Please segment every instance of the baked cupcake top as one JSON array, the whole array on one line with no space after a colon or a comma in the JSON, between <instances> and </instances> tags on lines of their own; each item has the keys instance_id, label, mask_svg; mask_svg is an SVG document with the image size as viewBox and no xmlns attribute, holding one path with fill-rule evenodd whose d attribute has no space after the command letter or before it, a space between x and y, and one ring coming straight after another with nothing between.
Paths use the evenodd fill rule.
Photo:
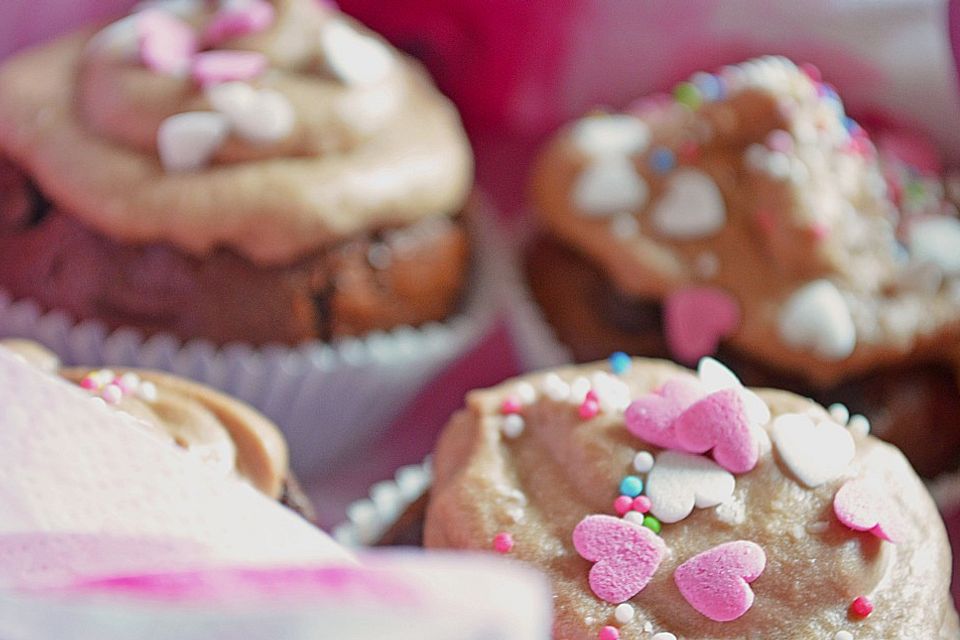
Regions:
<instances>
[{"instance_id":1,"label":"baked cupcake top","mask_svg":"<svg viewBox=\"0 0 960 640\"><path fill-rule=\"evenodd\" d=\"M334 240L363 230L459 212L471 185L471 152L454 108L437 91L419 66L328 4L314 0L171 0L140 3L131 15L100 30L79 32L11 59L0 72L0 152L25 168L54 203L110 237L135 243L166 241L198 256L224 245L261 264L289 262Z\"/></svg>"},{"instance_id":2,"label":"baked cupcake top","mask_svg":"<svg viewBox=\"0 0 960 640\"><path fill-rule=\"evenodd\" d=\"M245 480L262 492L275 499L282 497L289 478L286 442L274 424L244 403L203 385L172 375L155 371L132 369L92 369L76 367L62 367L56 355L34 342L8 339L0 341L0 347L19 355L42 370L62 377L76 384L115 408L139 419L139 424L153 435L181 447L224 475L236 476Z\"/></svg>"},{"instance_id":3,"label":"baked cupcake top","mask_svg":"<svg viewBox=\"0 0 960 640\"><path fill-rule=\"evenodd\" d=\"M821 384L907 357L940 358L944 341L960 344L960 222L939 181L914 174L904 184L883 164L866 132L846 114L838 94L811 66L798 67L784 58L768 57L724 68L715 74L699 73L676 87L673 95L640 100L627 113L590 115L563 129L544 150L533 180L534 197L543 221L552 232L596 260L626 294L665 301L666 336L676 357L689 363L712 352L720 340Z\"/></svg>"},{"instance_id":4,"label":"baked cupcake top","mask_svg":"<svg viewBox=\"0 0 960 640\"><path fill-rule=\"evenodd\" d=\"M948 542L935 505L902 454L869 435L865 420L849 418L839 404L828 411L810 401L780 390L746 390L730 371L712 359L703 359L697 374L667 362L629 358L620 354L609 361L526 376L468 395L467 408L455 415L442 436L434 458L434 479L424 537L428 547L496 550L537 566L553 581L555 596L554 637L646 640L744 638L836 639L865 638L955 638L960 629L949 593L951 563Z\"/></svg>"}]
</instances>

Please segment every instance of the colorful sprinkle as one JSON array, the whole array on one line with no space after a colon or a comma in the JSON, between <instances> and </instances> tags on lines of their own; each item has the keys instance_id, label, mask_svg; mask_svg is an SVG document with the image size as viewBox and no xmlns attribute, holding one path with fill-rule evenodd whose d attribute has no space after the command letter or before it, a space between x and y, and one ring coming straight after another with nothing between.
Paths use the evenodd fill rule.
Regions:
<instances>
[{"instance_id":1,"label":"colorful sprinkle","mask_svg":"<svg viewBox=\"0 0 960 640\"><path fill-rule=\"evenodd\" d=\"M694 141L688 140L681 143L678 148L678 156L681 161L687 163L695 162L699 156L700 152L700 146Z\"/></svg>"},{"instance_id":2,"label":"colorful sprinkle","mask_svg":"<svg viewBox=\"0 0 960 640\"><path fill-rule=\"evenodd\" d=\"M674 88L674 98L680 104L692 110L696 110L703 104L703 97L697 87L693 84L689 82L681 82Z\"/></svg>"},{"instance_id":3,"label":"colorful sprinkle","mask_svg":"<svg viewBox=\"0 0 960 640\"><path fill-rule=\"evenodd\" d=\"M859 596L850 604L850 613L854 616L860 618L867 618L874 610L874 606L870 599L864 596Z\"/></svg>"},{"instance_id":4,"label":"colorful sprinkle","mask_svg":"<svg viewBox=\"0 0 960 640\"><path fill-rule=\"evenodd\" d=\"M676 165L676 157L671 149L664 147L657 147L650 152L649 159L649 163L652 170L660 174L665 174L672 170Z\"/></svg>"},{"instance_id":5,"label":"colorful sprinkle","mask_svg":"<svg viewBox=\"0 0 960 640\"><path fill-rule=\"evenodd\" d=\"M600 631L598 635L598 640L619 640L620 636L619 630L615 627L607 625L603 627Z\"/></svg>"},{"instance_id":6,"label":"colorful sprinkle","mask_svg":"<svg viewBox=\"0 0 960 640\"><path fill-rule=\"evenodd\" d=\"M148 9L137 15L136 27L139 40L139 52L141 60L146 67L157 73L172 75L181 75L189 69L190 61L196 52L198 47L196 36L189 24L170 13L159 9Z\"/></svg>"},{"instance_id":7,"label":"colorful sprinkle","mask_svg":"<svg viewBox=\"0 0 960 640\"><path fill-rule=\"evenodd\" d=\"M620 624L626 624L633 620L635 613L634 607L628 603L621 603L614 609L614 619Z\"/></svg>"},{"instance_id":8,"label":"colorful sprinkle","mask_svg":"<svg viewBox=\"0 0 960 640\"><path fill-rule=\"evenodd\" d=\"M630 370L632 363L630 356L623 352L614 352L609 359L609 364L612 372L617 375L620 375Z\"/></svg>"},{"instance_id":9,"label":"colorful sprinkle","mask_svg":"<svg viewBox=\"0 0 960 640\"><path fill-rule=\"evenodd\" d=\"M614 510L619 516L623 516L633 508L633 497L626 495L622 495L617 497L614 502Z\"/></svg>"},{"instance_id":10,"label":"colorful sprinkle","mask_svg":"<svg viewBox=\"0 0 960 640\"><path fill-rule=\"evenodd\" d=\"M655 517L651 515L644 515L643 520L643 526L653 531L654 533L658 534L661 532L662 526L661 522Z\"/></svg>"},{"instance_id":11,"label":"colorful sprinkle","mask_svg":"<svg viewBox=\"0 0 960 640\"><path fill-rule=\"evenodd\" d=\"M634 498L631 504L632 511L633 510L646 515L650 510L652 506L652 503L649 497L641 495Z\"/></svg>"},{"instance_id":12,"label":"colorful sprinkle","mask_svg":"<svg viewBox=\"0 0 960 640\"><path fill-rule=\"evenodd\" d=\"M723 81L718 76L704 72L697 72L692 76L691 81L699 91L704 101L709 102L713 102L722 99L725 93Z\"/></svg>"},{"instance_id":13,"label":"colorful sprinkle","mask_svg":"<svg viewBox=\"0 0 960 640\"><path fill-rule=\"evenodd\" d=\"M237 6L229 5L217 13L204 31L204 42L210 45L216 46L227 40L261 32L270 27L275 17L275 11L273 5L263 0L249 0Z\"/></svg>"},{"instance_id":14,"label":"colorful sprinkle","mask_svg":"<svg viewBox=\"0 0 960 640\"><path fill-rule=\"evenodd\" d=\"M600 407L598 401L595 399L587 398L579 405L579 414L582 419L588 420L598 415L600 411Z\"/></svg>"},{"instance_id":15,"label":"colorful sprinkle","mask_svg":"<svg viewBox=\"0 0 960 640\"><path fill-rule=\"evenodd\" d=\"M507 532L501 532L494 537L493 544L493 549L497 552L503 554L509 553L514 548L514 540L511 534Z\"/></svg>"},{"instance_id":16,"label":"colorful sprinkle","mask_svg":"<svg viewBox=\"0 0 960 640\"><path fill-rule=\"evenodd\" d=\"M619 486L620 493L624 496L628 496L632 499L640 495L643 490L643 482L639 477L630 475L623 478Z\"/></svg>"},{"instance_id":17,"label":"colorful sprinkle","mask_svg":"<svg viewBox=\"0 0 960 640\"><path fill-rule=\"evenodd\" d=\"M655 460L652 454L647 451L640 451L634 456L633 467L638 473L647 473L654 467Z\"/></svg>"},{"instance_id":18,"label":"colorful sprinkle","mask_svg":"<svg viewBox=\"0 0 960 640\"><path fill-rule=\"evenodd\" d=\"M511 395L504 399L501 405L501 413L506 414L514 414L519 413L522 409L522 404L519 397Z\"/></svg>"},{"instance_id":19,"label":"colorful sprinkle","mask_svg":"<svg viewBox=\"0 0 960 640\"><path fill-rule=\"evenodd\" d=\"M799 69L815 83L822 83L822 74L818 67L810 63L803 63L799 65Z\"/></svg>"}]
</instances>

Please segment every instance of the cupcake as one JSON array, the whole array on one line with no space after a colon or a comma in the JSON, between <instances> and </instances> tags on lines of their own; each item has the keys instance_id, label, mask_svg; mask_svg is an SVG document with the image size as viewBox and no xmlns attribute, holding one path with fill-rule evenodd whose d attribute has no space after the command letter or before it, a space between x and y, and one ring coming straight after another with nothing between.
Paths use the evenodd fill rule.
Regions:
<instances>
[{"instance_id":1,"label":"cupcake","mask_svg":"<svg viewBox=\"0 0 960 640\"><path fill-rule=\"evenodd\" d=\"M956 464L960 450L960 432L944 425L960 424L960 397L954 372L960 336L960 222L940 177L907 164L872 141L863 128L847 115L836 91L810 66L799 67L784 58L768 57L694 76L676 87L673 95L639 100L626 113L590 115L561 130L543 151L533 177L533 196L545 234L528 252L526 268L531 294L557 338L579 362L600 358L616 349L690 363L718 351L750 384L788 388L822 400L840 400L871 418L878 434L900 446L923 473L932 474Z\"/></svg>"},{"instance_id":2,"label":"cupcake","mask_svg":"<svg viewBox=\"0 0 960 640\"><path fill-rule=\"evenodd\" d=\"M211 384L254 405L289 431L297 467L312 473L368 437L373 426L387 424L424 384L469 347L489 325L489 315L465 222L472 183L472 154L456 110L435 88L420 66L329 4L314 0L142 2L126 17L103 28L83 30L10 58L0 69L0 271L0 334L39 339L69 362L161 368Z\"/></svg>"},{"instance_id":3,"label":"cupcake","mask_svg":"<svg viewBox=\"0 0 960 640\"><path fill-rule=\"evenodd\" d=\"M746 389L726 367L706 357L695 373L668 362L617 357L605 362L561 368L520 378L469 395L466 408L452 418L438 444L424 534L426 547L489 550L536 566L552 581L555 597L554 637L568 639L832 638L957 638L960 628L949 590L951 559L944 527L930 496L899 450L867 434L863 424L787 391Z\"/></svg>"},{"instance_id":4,"label":"cupcake","mask_svg":"<svg viewBox=\"0 0 960 640\"><path fill-rule=\"evenodd\" d=\"M116 410L134 417L151 436L170 445L176 445L197 459L218 476L236 478L308 519L313 517L312 507L288 467L287 445L282 435L273 423L245 404L203 385L168 374L154 371L129 369L92 369L81 367L62 367L56 355L36 343L20 340L0 340L0 347L5 353L83 389L95 399Z\"/></svg>"}]
</instances>

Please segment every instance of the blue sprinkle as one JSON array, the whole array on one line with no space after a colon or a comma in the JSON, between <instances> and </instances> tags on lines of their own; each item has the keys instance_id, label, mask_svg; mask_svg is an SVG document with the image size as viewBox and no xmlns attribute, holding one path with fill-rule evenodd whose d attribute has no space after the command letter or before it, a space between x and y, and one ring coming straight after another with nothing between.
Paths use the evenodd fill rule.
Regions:
<instances>
[{"instance_id":1,"label":"blue sprinkle","mask_svg":"<svg viewBox=\"0 0 960 640\"><path fill-rule=\"evenodd\" d=\"M724 98L724 89L723 84L719 77L715 75L701 72L694 75L692 80L701 93L704 100L708 102L713 102Z\"/></svg>"},{"instance_id":2,"label":"blue sprinkle","mask_svg":"<svg viewBox=\"0 0 960 640\"><path fill-rule=\"evenodd\" d=\"M856 121L849 117L845 116L842 121L844 126L846 130L850 133L854 132L859 126Z\"/></svg>"},{"instance_id":3,"label":"blue sprinkle","mask_svg":"<svg viewBox=\"0 0 960 640\"><path fill-rule=\"evenodd\" d=\"M663 174L668 172L676 166L676 159L674 153L669 149L665 147L657 147L650 153L649 160L650 166L655 172Z\"/></svg>"},{"instance_id":4,"label":"blue sprinkle","mask_svg":"<svg viewBox=\"0 0 960 640\"><path fill-rule=\"evenodd\" d=\"M631 358L626 353L618 351L612 354L609 359L610 368L613 373L619 375L625 373L631 368L632 364Z\"/></svg>"},{"instance_id":5,"label":"blue sprinkle","mask_svg":"<svg viewBox=\"0 0 960 640\"><path fill-rule=\"evenodd\" d=\"M619 490L622 495L626 495L632 498L639 496L643 490L643 483L641 479L636 476L625 476L620 484Z\"/></svg>"}]
</instances>

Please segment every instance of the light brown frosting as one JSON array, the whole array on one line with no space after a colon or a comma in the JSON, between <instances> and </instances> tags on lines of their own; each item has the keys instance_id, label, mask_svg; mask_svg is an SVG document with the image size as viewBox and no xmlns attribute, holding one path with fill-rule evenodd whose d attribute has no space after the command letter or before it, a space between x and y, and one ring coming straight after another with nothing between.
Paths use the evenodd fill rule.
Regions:
<instances>
[{"instance_id":1,"label":"light brown frosting","mask_svg":"<svg viewBox=\"0 0 960 640\"><path fill-rule=\"evenodd\" d=\"M275 0L275 20L265 31L227 41L217 48L263 52L270 64L266 72L246 83L256 90L275 90L294 111L294 123L288 134L272 142L251 142L234 131L215 152L208 167L193 171L165 172L157 150L157 131L165 119L176 114L213 110L206 93L191 78L154 72L141 63L136 47L135 14L99 32L83 31L13 58L0 72L0 151L25 167L54 202L106 235L133 243L168 241L199 256L218 246L229 246L258 263L289 262L311 250L358 231L411 222L433 215L452 215L461 208L471 184L472 159L456 110L434 88L421 68L345 16L315 0ZM336 49L341 40L327 38L329 28L370 41L388 57L387 70L368 82L339 77L350 51ZM215 14L199 2L188 18L199 34Z\"/></svg>"},{"instance_id":2,"label":"light brown frosting","mask_svg":"<svg viewBox=\"0 0 960 640\"><path fill-rule=\"evenodd\" d=\"M145 428L155 435L171 441L226 475L236 475L248 481L259 490L274 498L281 498L288 475L288 461L286 443L277 428L263 416L243 403L203 385L165 373L138 369L113 368L115 374L135 373L140 380L155 385L156 397L148 398L134 394L125 395L113 406L140 419ZM89 368L73 367L61 368L57 356L32 341L6 339L0 341L0 345L22 356L29 362L50 373L55 373L76 384L93 371Z\"/></svg>"},{"instance_id":3,"label":"light brown frosting","mask_svg":"<svg viewBox=\"0 0 960 640\"><path fill-rule=\"evenodd\" d=\"M762 452L757 468L737 477L732 501L714 508L698 509L677 524L664 524L660 534L669 551L650 583L628 602L637 610L632 620L622 625L614 620L614 606L595 597L586 581L591 564L577 554L571 538L575 525L590 514L610 514L621 478L633 472L632 461L638 451L662 452L627 432L622 411L604 411L591 420L581 419L574 401L551 399L546 392L558 379L570 384L610 368L605 364L592 364L522 377L469 395L466 408L454 416L441 437L434 458L434 480L424 538L428 547L489 550L497 533L510 532L515 544L508 556L538 566L552 581L555 594L554 638L594 640L604 625L618 626L622 640L649 640L658 632L669 632L685 640L772 638L787 640L831 640L844 630L856 638L953 639L960 631L949 590L951 558L945 531L932 499L903 456L894 448L870 436L855 433L856 456L840 476L812 490L796 480L773 447ZM738 540L754 541L766 551L766 569L752 585L756 600L744 616L731 622L715 622L699 614L683 599L673 580L674 569L683 561L718 544ZM909 525L905 541L895 545L844 527L833 514L832 501L843 481L864 473L877 474ZM634 359L632 369L618 377L628 386L631 398L637 398L687 370L661 361ZM827 418L826 411L810 401L783 391L757 390L774 417L792 412ZM521 408L526 429L513 440L503 434L503 399L529 394L531 387L537 394ZM857 619L847 614L853 598L866 594L876 607L867 619Z\"/></svg>"},{"instance_id":4,"label":"light brown frosting","mask_svg":"<svg viewBox=\"0 0 960 640\"><path fill-rule=\"evenodd\" d=\"M881 165L870 144L848 135L840 102L819 96L817 84L788 60L767 57L720 71L728 80L727 95L692 110L672 100L642 104L628 114L588 116L561 131L543 151L531 186L540 218L553 233L600 264L617 286L627 294L661 301L685 287L712 287L730 294L740 306L741 320L729 343L769 363L800 374L816 384L827 385L878 366L908 360L939 360L945 356L940 344L960 341L960 273L947 273L904 249L911 226L925 219L957 216L951 204L932 211L897 211L888 192ZM595 123L601 128L613 120L631 121L641 131L634 148L606 154L625 158L642 184L641 193L618 212L589 211L576 191L586 172L606 156L590 149L583 132ZM798 344L784 338L781 316L790 298L804 286L823 281L838 292L846 325L845 341L855 334L849 354L843 347L830 356L819 353L813 344ZM684 237L665 228L656 213L678 172L692 170L703 173L720 191L725 216L718 228ZM654 169L654 154L666 149L675 157L677 166L664 173ZM701 213L680 208L666 211L673 220ZM789 146L780 153L768 145L772 133ZM865 154L849 150L854 142L871 147Z\"/></svg>"}]
</instances>

